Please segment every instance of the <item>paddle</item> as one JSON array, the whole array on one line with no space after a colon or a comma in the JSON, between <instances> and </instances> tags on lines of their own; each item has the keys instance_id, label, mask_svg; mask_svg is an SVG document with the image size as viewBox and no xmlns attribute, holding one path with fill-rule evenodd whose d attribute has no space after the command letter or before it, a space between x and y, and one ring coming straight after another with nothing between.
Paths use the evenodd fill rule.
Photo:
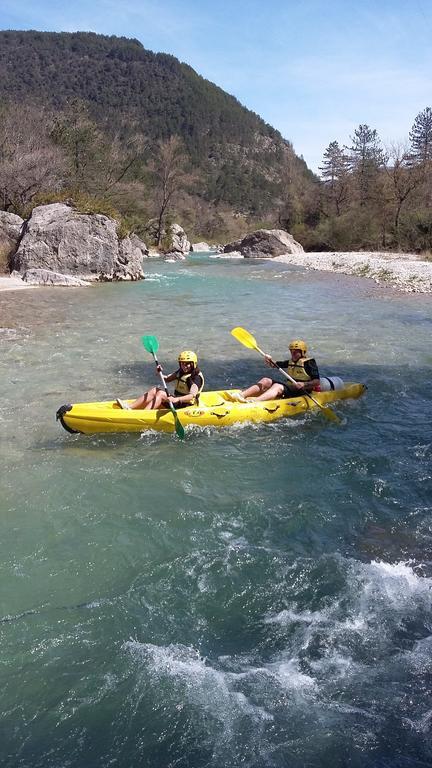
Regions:
<instances>
[{"instance_id":1,"label":"paddle","mask_svg":"<svg viewBox=\"0 0 432 768\"><path fill-rule=\"evenodd\" d=\"M231 333L240 343L249 348L254 349L259 352L263 357L265 354L258 346L254 336L245 329L241 327L237 327L231 330ZM323 405L308 392L304 392L303 394L310 398L321 410L324 416L329 420L335 423L342 424L341 420L333 410L327 406ZM295 381L287 372L275 365L276 368L288 379L295 384Z\"/></svg>"},{"instance_id":2,"label":"paddle","mask_svg":"<svg viewBox=\"0 0 432 768\"><path fill-rule=\"evenodd\" d=\"M157 368L159 367L159 363L156 354L159 348L159 344L157 338L154 336L142 336L142 342L146 350L151 354L152 354ZM173 403L169 400L169 407L173 415L175 423L175 430L177 435L180 439L184 439L185 435L185 431L180 421L176 410ZM164 390L167 396L169 396L169 392L162 371L158 370Z\"/></svg>"}]
</instances>

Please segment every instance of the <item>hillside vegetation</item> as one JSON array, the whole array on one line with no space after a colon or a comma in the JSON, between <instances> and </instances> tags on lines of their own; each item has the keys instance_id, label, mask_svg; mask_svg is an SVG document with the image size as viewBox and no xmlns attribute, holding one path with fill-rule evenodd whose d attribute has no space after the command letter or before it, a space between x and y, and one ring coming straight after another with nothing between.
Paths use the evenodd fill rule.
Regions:
<instances>
[{"instance_id":1,"label":"hillside vegetation","mask_svg":"<svg viewBox=\"0 0 432 768\"><path fill-rule=\"evenodd\" d=\"M415 120L409 146L383 149L375 130L361 124L346 147L334 139L324 154L320 180L312 174L287 141L278 132L228 94L170 55L151 53L136 40L85 33L64 33L0 31L0 208L25 216L35 204L67 198L81 209L100 211L121 217L124 232L132 230L163 246L169 222L176 218L192 238L223 242L260 226L286 228L308 249L406 248L424 251L432 247L431 176L432 118L428 107Z\"/></svg>"}]
</instances>

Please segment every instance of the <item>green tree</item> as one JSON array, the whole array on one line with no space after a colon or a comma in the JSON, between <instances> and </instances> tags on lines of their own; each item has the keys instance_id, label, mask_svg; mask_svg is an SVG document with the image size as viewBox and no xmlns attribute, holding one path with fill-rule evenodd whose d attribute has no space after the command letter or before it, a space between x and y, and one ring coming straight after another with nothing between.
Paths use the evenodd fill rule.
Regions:
<instances>
[{"instance_id":1,"label":"green tree","mask_svg":"<svg viewBox=\"0 0 432 768\"><path fill-rule=\"evenodd\" d=\"M409 134L409 138L411 143L410 152L410 161L414 164L426 164L432 160L432 110L429 106L422 111L416 117L411 130Z\"/></svg>"},{"instance_id":2,"label":"green tree","mask_svg":"<svg viewBox=\"0 0 432 768\"><path fill-rule=\"evenodd\" d=\"M385 163L385 156L380 144L380 140L377 131L362 123L355 131L353 136L351 136L352 145L349 149L351 153L350 164L353 175L356 182L360 206L364 206L372 202L376 202L376 184L379 174Z\"/></svg>"},{"instance_id":3,"label":"green tree","mask_svg":"<svg viewBox=\"0 0 432 768\"><path fill-rule=\"evenodd\" d=\"M284 155L281 167L281 202L278 214L278 221L279 225L288 232L292 233L293 227L299 224L302 219L302 209L298 169L295 160L295 156L290 146Z\"/></svg>"},{"instance_id":4,"label":"green tree","mask_svg":"<svg viewBox=\"0 0 432 768\"><path fill-rule=\"evenodd\" d=\"M329 213L334 213L340 217L343 208L348 199L349 193L349 158L340 146L337 141L332 141L324 152L323 159L323 164L319 168L321 175L324 192L324 199L328 203Z\"/></svg>"},{"instance_id":5,"label":"green tree","mask_svg":"<svg viewBox=\"0 0 432 768\"><path fill-rule=\"evenodd\" d=\"M69 105L67 109L57 116L52 131L52 138L65 152L69 160L68 177L68 182L75 189L92 194L100 194L103 183L102 179L106 165L108 139L91 119L88 106L79 99L74 99Z\"/></svg>"}]
</instances>

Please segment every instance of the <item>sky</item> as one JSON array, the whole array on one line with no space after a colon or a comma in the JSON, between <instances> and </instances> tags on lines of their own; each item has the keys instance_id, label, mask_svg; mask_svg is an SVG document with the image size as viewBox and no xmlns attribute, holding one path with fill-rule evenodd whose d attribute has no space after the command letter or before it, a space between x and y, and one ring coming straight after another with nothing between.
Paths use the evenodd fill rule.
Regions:
<instances>
[{"instance_id":1,"label":"sky","mask_svg":"<svg viewBox=\"0 0 432 768\"><path fill-rule=\"evenodd\" d=\"M264 0L67 0L0 0L0 29L56 31L89 31L138 39L146 49L171 54L190 65L201 75L233 95L245 106L258 114L292 143L297 154L303 156L309 167L317 173L325 150L331 141L350 146L350 138L358 126L365 123L376 129L384 146L406 143L416 115L432 103L432 0Z\"/></svg>"}]
</instances>

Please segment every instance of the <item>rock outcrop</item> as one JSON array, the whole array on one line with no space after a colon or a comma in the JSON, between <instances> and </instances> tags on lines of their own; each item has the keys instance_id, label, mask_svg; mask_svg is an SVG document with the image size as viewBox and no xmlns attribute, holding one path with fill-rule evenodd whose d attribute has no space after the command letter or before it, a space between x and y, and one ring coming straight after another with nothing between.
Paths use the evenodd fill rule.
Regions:
<instances>
[{"instance_id":1,"label":"rock outcrop","mask_svg":"<svg viewBox=\"0 0 432 768\"><path fill-rule=\"evenodd\" d=\"M185 232L183 228L175 223L171 225L170 231L172 242L170 250L170 254L175 253L180 253L184 255L188 254L191 249L191 244L187 237Z\"/></svg>"},{"instance_id":2,"label":"rock outcrop","mask_svg":"<svg viewBox=\"0 0 432 768\"><path fill-rule=\"evenodd\" d=\"M19 238L24 220L20 216L4 211L0 211L0 239L7 238L12 242L13 241L17 242Z\"/></svg>"},{"instance_id":3,"label":"rock outcrop","mask_svg":"<svg viewBox=\"0 0 432 768\"><path fill-rule=\"evenodd\" d=\"M29 268L24 274L24 282L30 285L59 286L71 287L88 286L90 283L79 278L45 269ZM19 272L13 272L12 276L16 277L19 276Z\"/></svg>"},{"instance_id":4,"label":"rock outcrop","mask_svg":"<svg viewBox=\"0 0 432 768\"><path fill-rule=\"evenodd\" d=\"M225 253L237 252L241 254L246 258L273 258L284 254L303 253L303 248L290 234L283 230L269 230L261 229L247 235L240 240L227 244L224 248Z\"/></svg>"},{"instance_id":5,"label":"rock outcrop","mask_svg":"<svg viewBox=\"0 0 432 768\"><path fill-rule=\"evenodd\" d=\"M24 222L22 218L14 214L4 211L0 211L0 271L6 271L11 257L17 248L22 229Z\"/></svg>"},{"instance_id":6,"label":"rock outcrop","mask_svg":"<svg viewBox=\"0 0 432 768\"><path fill-rule=\"evenodd\" d=\"M117 223L109 217L99 214L82 214L62 202L39 207L33 209L30 219L25 222L18 248L12 258L12 267L25 278L28 270L42 270L63 275L70 275L88 280L136 280L144 278L141 259L149 254L145 244L134 235L121 240L117 236Z\"/></svg>"}]
</instances>

